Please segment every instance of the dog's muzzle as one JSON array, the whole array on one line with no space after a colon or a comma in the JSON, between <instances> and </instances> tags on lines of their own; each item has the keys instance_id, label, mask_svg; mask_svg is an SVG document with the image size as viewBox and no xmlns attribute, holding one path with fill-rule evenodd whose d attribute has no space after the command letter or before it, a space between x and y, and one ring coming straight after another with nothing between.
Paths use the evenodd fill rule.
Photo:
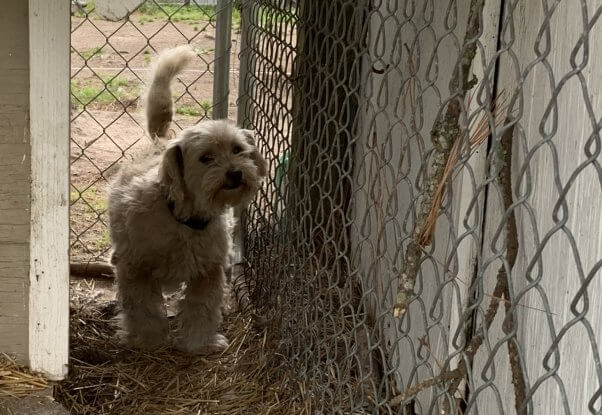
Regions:
<instances>
[{"instance_id":1,"label":"dog's muzzle","mask_svg":"<svg viewBox=\"0 0 602 415\"><path fill-rule=\"evenodd\" d=\"M226 178L224 186L224 188L229 190L238 188L242 183L242 180L243 176L242 171L238 170L235 170L231 169L226 172Z\"/></svg>"}]
</instances>

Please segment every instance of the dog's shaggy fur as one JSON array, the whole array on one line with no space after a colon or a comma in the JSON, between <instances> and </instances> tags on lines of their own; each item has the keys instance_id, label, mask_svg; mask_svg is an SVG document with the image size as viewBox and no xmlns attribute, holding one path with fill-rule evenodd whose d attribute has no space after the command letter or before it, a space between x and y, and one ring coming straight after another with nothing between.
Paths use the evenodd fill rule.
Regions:
<instances>
[{"instance_id":1,"label":"dog's shaggy fur","mask_svg":"<svg viewBox=\"0 0 602 415\"><path fill-rule=\"evenodd\" d=\"M234 225L232 207L249 201L258 190L267 171L266 162L255 146L252 132L238 128L226 121L207 121L183 130L172 140L144 159L122 168L112 184L109 199L110 231L113 244L112 262L117 272L118 299L121 307L120 323L124 340L134 347L152 348L168 344L169 332L162 292L178 288L183 282L185 297L181 300L177 317L177 331L172 338L172 346L190 353L227 347L227 340L217 332L222 319L221 312L225 276L232 253L232 233ZM166 50L157 59L152 83L146 98L148 130L159 144L167 134L173 113L170 83L195 54L188 46Z\"/></svg>"}]
</instances>

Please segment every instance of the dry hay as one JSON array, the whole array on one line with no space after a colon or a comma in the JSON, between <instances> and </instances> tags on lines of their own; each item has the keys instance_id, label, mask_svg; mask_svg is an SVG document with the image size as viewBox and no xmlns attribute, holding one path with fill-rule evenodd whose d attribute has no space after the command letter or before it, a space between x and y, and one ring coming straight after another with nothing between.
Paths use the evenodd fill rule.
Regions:
<instances>
[{"instance_id":1,"label":"dry hay","mask_svg":"<svg viewBox=\"0 0 602 415\"><path fill-rule=\"evenodd\" d=\"M49 385L42 375L34 373L18 364L13 358L6 354L0 352L0 399L11 397L20 397L27 396L34 392L46 389Z\"/></svg>"},{"instance_id":2,"label":"dry hay","mask_svg":"<svg viewBox=\"0 0 602 415\"><path fill-rule=\"evenodd\" d=\"M269 344L269 329L257 327L250 313L233 313L225 316L224 331L230 342L230 347L222 354L202 356L189 356L168 350L145 352L131 349L118 343L111 320L115 313L115 303L88 299L82 302L76 295L72 302L70 325L71 340L70 374L68 379L60 383L56 389L55 398L75 414L296 414L310 414L309 406L303 406L295 397L302 386L289 384L274 364L274 357Z\"/></svg>"}]
</instances>

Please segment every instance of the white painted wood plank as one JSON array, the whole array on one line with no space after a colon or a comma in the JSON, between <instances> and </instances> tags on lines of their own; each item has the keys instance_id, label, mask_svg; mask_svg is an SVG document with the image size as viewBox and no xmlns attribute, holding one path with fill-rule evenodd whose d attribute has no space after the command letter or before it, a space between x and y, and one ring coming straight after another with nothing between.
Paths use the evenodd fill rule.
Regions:
<instances>
[{"instance_id":1,"label":"white painted wood plank","mask_svg":"<svg viewBox=\"0 0 602 415\"><path fill-rule=\"evenodd\" d=\"M549 73L543 64L533 66L521 80L516 78L516 63L506 54L501 63L500 86L512 91L519 87L524 111L514 143L513 176L514 192L525 194L525 202L516 208L520 250L511 278L515 294L525 292L517 309L518 335L530 385L534 387L538 380L543 382L533 392L533 414L587 414L589 402L601 385L596 373L594 353L599 353L602 340L602 301L598 293L602 292L602 280L599 269L588 288L589 307L583 319L571 327L562 337L558 337L563 327L568 327L577 320L570 308L581 285L577 263L581 263L586 276L602 258L602 213L600 209L602 185L591 167L585 169L578 177L566 197L568 211L563 229L555 232L554 208L560 197L555 178L565 186L570 176L586 159L584 148L593 129L584 104L581 86L575 77L565 84L558 98L558 128L551 140L556 151L558 163L548 144L537 148L544 140L540 128L551 94ZM528 64L536 59L534 48L538 33L543 25L550 28L551 51L546 60L553 70L555 85L571 70L570 56L583 30L580 2L560 2L548 22L541 3L521 1L514 13L516 40L511 49L518 59L521 72L526 71ZM508 413L514 413L514 392L510 380L507 352L500 326L501 314L489 334L490 347L500 346L494 360L496 375L492 385L500 392L496 395L491 387L479 396L480 413L498 413L502 407ZM495 253L503 244L492 239L501 220L502 204L494 188L490 195L487 211L485 244L483 252L484 262L491 261L485 270L486 288L492 289L496 272L500 265ZM598 69L602 64L602 54L599 47L602 42L602 27L598 21L589 35L589 62L583 72L595 114L602 113L602 102L599 94L602 84ZM559 341L557 378L542 379L554 371L543 364L554 339ZM475 360L474 377L483 386L484 365L490 353L485 347ZM589 0L587 4L590 19L602 2ZM518 174L525 165L532 185L528 189L525 178ZM570 238L575 240L577 253L572 252ZM537 279L535 286L529 289L529 278ZM588 337L586 329L592 330L593 342ZM547 234L551 238L545 243L541 242ZM549 303L549 310L545 311L545 302ZM581 300L577 309L584 309ZM554 367L554 358L547 365ZM546 131L552 125L548 121Z\"/></svg>"},{"instance_id":2,"label":"white painted wood plank","mask_svg":"<svg viewBox=\"0 0 602 415\"><path fill-rule=\"evenodd\" d=\"M68 236L69 222L69 85L70 3L65 1L29 0L30 54L31 185L31 228L29 312L29 357L31 369L45 373L51 379L62 379L67 373L68 354L69 280Z\"/></svg>"},{"instance_id":3,"label":"white painted wood plank","mask_svg":"<svg viewBox=\"0 0 602 415\"><path fill-rule=\"evenodd\" d=\"M351 239L355 244L354 267L360 270L372 314L387 334L383 342L393 345L391 361L398 366L398 386L403 389L427 379L440 372L440 366L454 349L450 335L456 331L459 323L457 301L465 300L467 287L461 283L447 285L440 291L445 274L443 265L453 249L457 250L458 265L456 271L464 281L470 281L478 240L467 238L459 247L451 245L450 230L457 235L466 231L463 224L474 187L466 171L459 173L454 183L452 217L439 217L434 239L436 245L432 257L423 264L417 286L421 291L420 299L412 303L403 324L406 334L401 338L398 319L392 318L391 311L395 297L398 271L402 264L408 229L407 214L412 209L411 200L416 197L415 184L418 180L421 153L431 149L430 132L441 105L449 96L449 83L464 35L469 1L458 1L458 24L453 34L448 34L436 48L436 41L444 35L445 8L434 8L434 21L428 24L430 30L417 30L426 24L423 13L425 1L415 2L416 15L407 22L401 9L392 15L388 4L381 3L379 13L372 15L371 32L371 54L367 63L367 71L385 69L385 73L367 74L366 98L368 102L362 121L365 130L357 144L355 179L357 186L354 203L356 207ZM409 75L408 56L403 44L419 48L417 87L420 103L416 117L420 138L412 136L410 103L406 101L406 111L398 101L403 83ZM499 2L488 2L486 21L487 30L482 39L485 56L477 56L478 62L487 61L496 45ZM485 175L484 155L478 153L468 164L478 180ZM418 400L422 413L427 413L435 396L432 389L418 394ZM436 54L438 75L435 85L427 86L427 66ZM482 65L477 65L475 72L480 80L483 72ZM416 142L421 139L426 147L420 150ZM398 168L403 153L403 170ZM427 344L420 346L422 338Z\"/></svg>"},{"instance_id":4,"label":"white painted wood plank","mask_svg":"<svg viewBox=\"0 0 602 415\"><path fill-rule=\"evenodd\" d=\"M473 282L478 253L481 249L484 207L486 188L483 184L487 176L487 142L484 142L470 157L465 163L453 182L452 211L455 215L453 223L455 238L448 247L447 257L453 256L458 264L451 263L450 276L455 274L458 296L450 301L450 313L448 355L455 355L459 351L456 345L462 345L465 341L464 333L466 326L464 311L469 301L469 287ZM494 74L494 66L490 64L497 48L499 25L501 10L501 0L486 2L483 11L483 32L480 38L480 47L473 61L472 72L479 82L471 91L472 97L468 111L468 117L480 119L482 114L479 110L479 96L485 102L487 95L485 90L489 88L489 95L493 94ZM464 396L465 381L458 388L457 396ZM456 369L461 355L452 360L451 367ZM491 107L490 101L486 106Z\"/></svg>"}]
</instances>

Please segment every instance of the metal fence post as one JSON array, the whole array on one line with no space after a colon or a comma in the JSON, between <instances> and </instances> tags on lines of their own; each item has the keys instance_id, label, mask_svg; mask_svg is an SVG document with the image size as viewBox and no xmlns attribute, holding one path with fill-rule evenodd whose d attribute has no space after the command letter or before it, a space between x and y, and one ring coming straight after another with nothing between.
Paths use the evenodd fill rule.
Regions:
<instances>
[{"instance_id":1,"label":"metal fence post","mask_svg":"<svg viewBox=\"0 0 602 415\"><path fill-rule=\"evenodd\" d=\"M249 88L248 81L249 57L248 41L247 37L250 26L250 4L249 0L243 0L240 2L241 12L241 26L240 43L239 66L239 85L237 101L237 124L244 128L251 128L247 113L247 107L249 94L248 89ZM235 231L234 238L236 248L236 255L235 262L240 263L244 254L244 231L245 227L243 225L245 209L237 206L234 213L239 223Z\"/></svg>"},{"instance_id":2,"label":"metal fence post","mask_svg":"<svg viewBox=\"0 0 602 415\"><path fill-rule=\"evenodd\" d=\"M239 66L239 92L237 102L237 123L242 127L248 128L249 121L246 116L246 110L248 102L248 80L249 58L249 48L247 36L248 36L250 25L250 2L247 0L241 0L241 28L240 43Z\"/></svg>"},{"instance_id":3,"label":"metal fence post","mask_svg":"<svg viewBox=\"0 0 602 415\"><path fill-rule=\"evenodd\" d=\"M218 0L216 14L216 33L213 92L213 119L220 119L228 118L229 95L230 62L231 40L232 8L232 4L231 0Z\"/></svg>"}]
</instances>

